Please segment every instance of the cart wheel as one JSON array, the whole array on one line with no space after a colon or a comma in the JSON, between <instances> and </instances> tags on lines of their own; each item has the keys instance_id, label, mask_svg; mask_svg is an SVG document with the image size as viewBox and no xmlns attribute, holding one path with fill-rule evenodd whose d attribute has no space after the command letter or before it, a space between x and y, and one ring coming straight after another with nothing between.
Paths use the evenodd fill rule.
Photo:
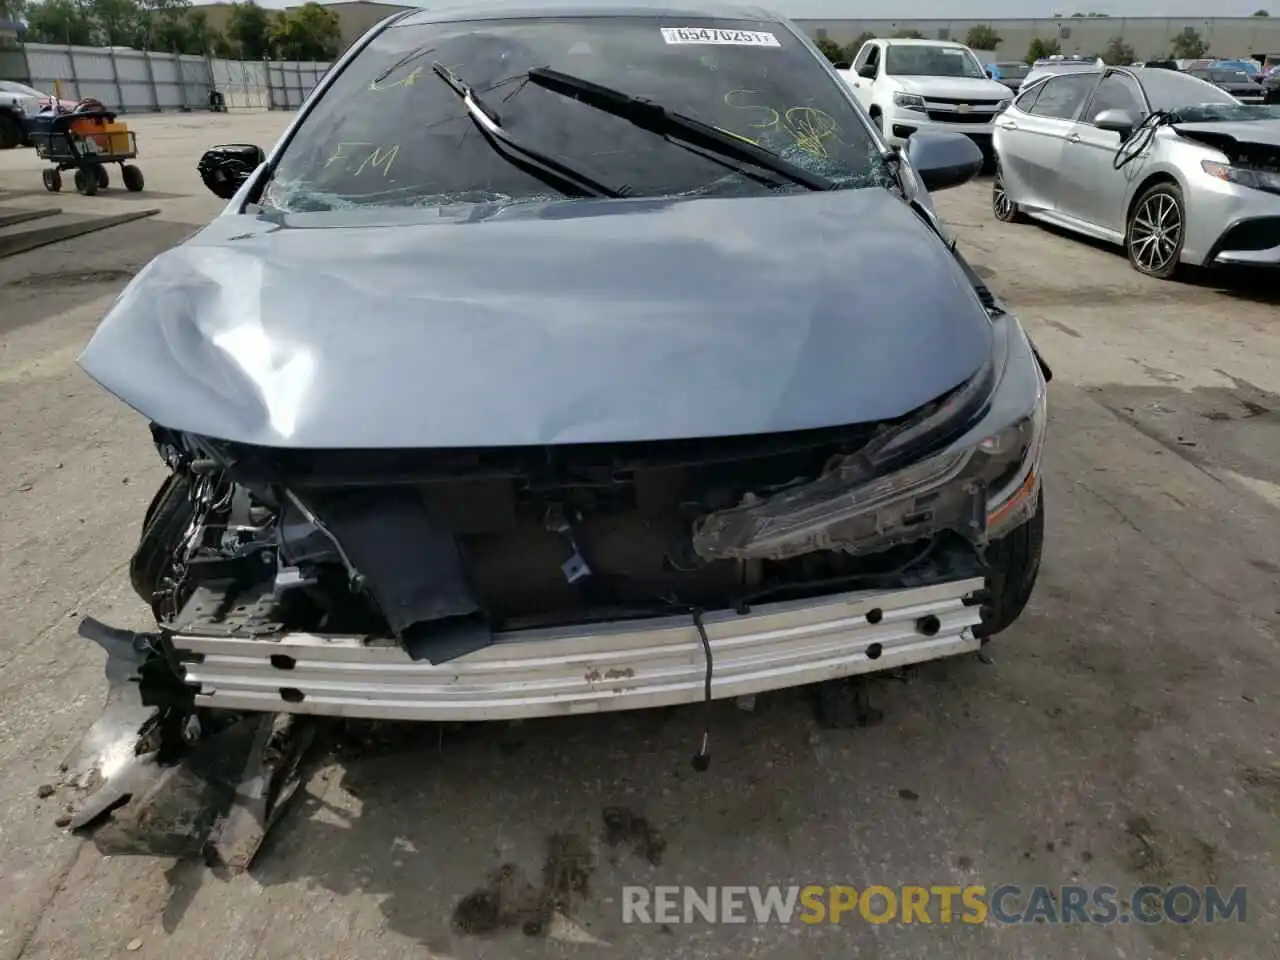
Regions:
<instances>
[{"instance_id":1,"label":"cart wheel","mask_svg":"<svg viewBox=\"0 0 1280 960\"><path fill-rule=\"evenodd\" d=\"M132 165L124 164L121 168L123 182L128 191L135 192L141 192L144 188L144 179L141 169Z\"/></svg>"},{"instance_id":2,"label":"cart wheel","mask_svg":"<svg viewBox=\"0 0 1280 960\"><path fill-rule=\"evenodd\" d=\"M74 180L77 191L86 196L93 196L98 192L99 180L93 169L85 167L80 167L75 170Z\"/></svg>"},{"instance_id":3,"label":"cart wheel","mask_svg":"<svg viewBox=\"0 0 1280 960\"><path fill-rule=\"evenodd\" d=\"M97 177L98 188L101 190L108 189L110 182L108 172L105 166L100 165L95 168Z\"/></svg>"},{"instance_id":4,"label":"cart wheel","mask_svg":"<svg viewBox=\"0 0 1280 960\"><path fill-rule=\"evenodd\" d=\"M55 168L47 168L42 171L42 177L44 185L47 191L56 193L60 191L62 187L62 178L60 172Z\"/></svg>"}]
</instances>

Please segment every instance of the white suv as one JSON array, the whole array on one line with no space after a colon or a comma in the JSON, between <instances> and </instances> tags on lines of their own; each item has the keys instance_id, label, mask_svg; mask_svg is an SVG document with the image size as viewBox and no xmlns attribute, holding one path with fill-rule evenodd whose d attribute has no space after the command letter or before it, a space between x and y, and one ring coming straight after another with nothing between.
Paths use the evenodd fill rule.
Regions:
<instances>
[{"instance_id":1,"label":"white suv","mask_svg":"<svg viewBox=\"0 0 1280 960\"><path fill-rule=\"evenodd\" d=\"M1004 85L989 78L975 54L966 46L956 42L901 39L872 39L861 48L850 69L840 71L858 99L891 144L902 145L916 130L945 130L967 134L990 157L994 118L1012 101L1012 92Z\"/></svg>"}]
</instances>

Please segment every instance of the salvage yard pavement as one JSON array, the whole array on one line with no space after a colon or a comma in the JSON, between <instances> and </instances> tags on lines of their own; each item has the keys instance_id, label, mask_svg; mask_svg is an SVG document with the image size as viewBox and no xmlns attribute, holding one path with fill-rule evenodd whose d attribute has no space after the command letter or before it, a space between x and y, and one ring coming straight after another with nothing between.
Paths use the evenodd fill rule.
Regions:
<instances>
[{"instance_id":1,"label":"salvage yard pavement","mask_svg":"<svg viewBox=\"0 0 1280 960\"><path fill-rule=\"evenodd\" d=\"M704 717L696 708L464 729L377 727L344 731L246 874L229 879L199 864L111 856L58 830L57 765L98 713L104 692L101 650L74 635L81 615L146 627L123 567L162 470L142 421L82 376L73 360L116 292L152 256L195 230L219 208L195 175L198 153L217 142L273 142L287 115L133 117L149 189L141 194L45 195L31 151L0 153L0 206L105 215L148 206L159 214L0 260L0 860L0 960L102 956L256 958L544 957L549 955L950 958L1259 957L1276 955L1280 786L1280 284L1252 279L1172 285L1139 277L1118 252L1039 228L994 222L984 181L936 197L968 258L1019 314L1054 371L1046 492L1048 530L1042 578L1025 617L991 644L989 657L937 662L872 686L884 722L861 730L821 730L802 690L760 698L751 712L718 702L712 716L710 770L689 769ZM1244 922L1189 925L870 924L855 911L838 924L623 924L624 886L771 884L1109 886L1247 887Z\"/></svg>"}]
</instances>

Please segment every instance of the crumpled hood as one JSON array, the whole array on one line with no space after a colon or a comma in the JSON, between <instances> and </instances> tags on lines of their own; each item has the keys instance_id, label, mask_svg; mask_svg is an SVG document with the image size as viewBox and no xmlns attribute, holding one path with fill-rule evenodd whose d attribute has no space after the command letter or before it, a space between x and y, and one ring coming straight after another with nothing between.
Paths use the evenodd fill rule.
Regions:
<instances>
[{"instance_id":1,"label":"crumpled hood","mask_svg":"<svg viewBox=\"0 0 1280 960\"><path fill-rule=\"evenodd\" d=\"M1010 92L1009 88L1000 82L985 78L943 77L917 77L895 76L891 78L900 86L903 92L916 94L926 98L939 97L950 99L958 99L971 98L976 101L1008 99Z\"/></svg>"},{"instance_id":2,"label":"crumpled hood","mask_svg":"<svg viewBox=\"0 0 1280 960\"><path fill-rule=\"evenodd\" d=\"M1253 144L1280 148L1280 120L1233 121L1178 122L1173 126L1179 134L1214 146L1240 144Z\"/></svg>"},{"instance_id":3,"label":"crumpled hood","mask_svg":"<svg viewBox=\"0 0 1280 960\"><path fill-rule=\"evenodd\" d=\"M243 443L296 448L419 448L657 440L797 430L899 417L967 380L990 354L990 322L954 258L911 210L884 188L743 199L576 201L476 210L462 219L417 210L308 214L278 225L250 215L222 215L191 240L153 260L122 292L79 359L84 371L148 418L166 427Z\"/></svg>"}]
</instances>

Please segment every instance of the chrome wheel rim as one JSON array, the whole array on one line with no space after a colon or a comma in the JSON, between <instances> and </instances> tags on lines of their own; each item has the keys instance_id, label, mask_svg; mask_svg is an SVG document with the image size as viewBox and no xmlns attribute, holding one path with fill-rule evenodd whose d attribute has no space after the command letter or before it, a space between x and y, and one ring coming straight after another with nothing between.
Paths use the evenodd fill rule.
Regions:
<instances>
[{"instance_id":1,"label":"chrome wheel rim","mask_svg":"<svg viewBox=\"0 0 1280 960\"><path fill-rule=\"evenodd\" d=\"M992 200L994 213L998 219L1006 220L1011 217L1013 210L1013 205L1004 188L1001 180L998 175L993 184L993 196Z\"/></svg>"},{"instance_id":2,"label":"chrome wheel rim","mask_svg":"<svg viewBox=\"0 0 1280 960\"><path fill-rule=\"evenodd\" d=\"M1130 233L1130 249L1134 261L1143 271L1155 273L1165 270L1176 257L1183 227L1182 213L1174 197L1166 193L1157 193L1144 201L1136 211Z\"/></svg>"}]
</instances>

